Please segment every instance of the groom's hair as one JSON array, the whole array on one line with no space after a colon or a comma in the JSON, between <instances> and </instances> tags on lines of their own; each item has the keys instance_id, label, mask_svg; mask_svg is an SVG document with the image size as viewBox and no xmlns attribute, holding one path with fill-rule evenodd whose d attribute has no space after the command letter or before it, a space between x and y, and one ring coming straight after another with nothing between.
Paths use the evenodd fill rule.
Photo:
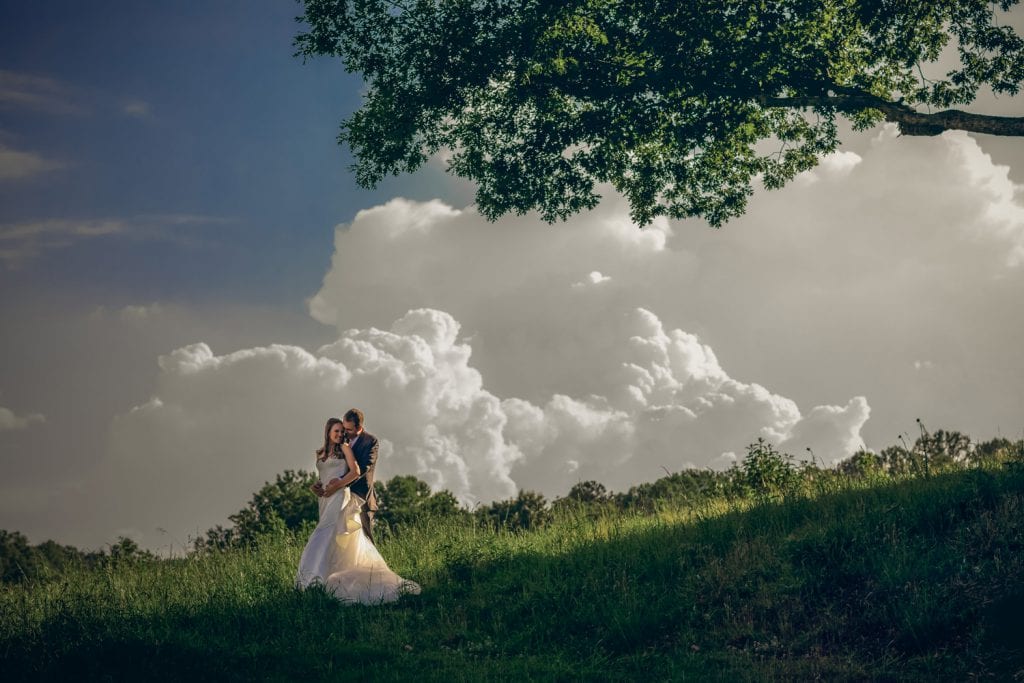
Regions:
<instances>
[{"instance_id":1,"label":"groom's hair","mask_svg":"<svg viewBox=\"0 0 1024 683\"><path fill-rule=\"evenodd\" d=\"M364 419L363 413L358 409L352 408L345 413L343 417L344 420L353 424L358 429L362 427Z\"/></svg>"}]
</instances>

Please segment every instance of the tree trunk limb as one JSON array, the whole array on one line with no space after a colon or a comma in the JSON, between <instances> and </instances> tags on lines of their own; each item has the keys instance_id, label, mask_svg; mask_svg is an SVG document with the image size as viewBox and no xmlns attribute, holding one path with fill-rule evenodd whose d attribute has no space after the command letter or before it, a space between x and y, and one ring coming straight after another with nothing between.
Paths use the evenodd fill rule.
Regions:
<instances>
[{"instance_id":1,"label":"tree trunk limb","mask_svg":"<svg viewBox=\"0 0 1024 683\"><path fill-rule=\"evenodd\" d=\"M977 133L1006 136L1024 136L1024 117L1010 117L976 114L953 109L932 113L922 113L901 102L892 102L876 96L855 91L849 91L843 94L815 96L776 97L761 96L756 99L762 106L795 108L828 107L847 112L860 111L871 108L881 111L887 120L896 123L903 135L929 136L937 135L946 130L961 130Z\"/></svg>"}]
</instances>

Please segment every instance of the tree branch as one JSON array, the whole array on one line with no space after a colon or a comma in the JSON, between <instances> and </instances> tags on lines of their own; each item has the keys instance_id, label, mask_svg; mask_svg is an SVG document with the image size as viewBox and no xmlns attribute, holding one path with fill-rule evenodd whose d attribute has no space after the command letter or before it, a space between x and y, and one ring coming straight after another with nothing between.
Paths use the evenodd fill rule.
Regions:
<instances>
[{"instance_id":1,"label":"tree branch","mask_svg":"<svg viewBox=\"0 0 1024 683\"><path fill-rule=\"evenodd\" d=\"M843 88L835 95L780 97L757 96L756 100L764 107L806 108L813 107L828 107L847 112L861 111L868 108L880 110L887 120L898 124L903 135L929 136L937 135L946 130L962 130L970 132L1006 136L1024 136L1024 117L1010 117L976 114L954 109L933 113L922 113L901 102L893 102L870 94Z\"/></svg>"}]
</instances>

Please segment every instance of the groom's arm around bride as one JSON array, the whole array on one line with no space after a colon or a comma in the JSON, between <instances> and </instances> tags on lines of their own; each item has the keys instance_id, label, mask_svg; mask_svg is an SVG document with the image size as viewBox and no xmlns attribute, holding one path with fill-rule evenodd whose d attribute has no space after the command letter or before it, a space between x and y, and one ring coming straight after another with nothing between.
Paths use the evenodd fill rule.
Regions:
<instances>
[{"instance_id":1,"label":"groom's arm around bride","mask_svg":"<svg viewBox=\"0 0 1024 683\"><path fill-rule=\"evenodd\" d=\"M379 447L379 441L375 436L363 430L363 413L356 409L351 409L345 413L342 421L357 463L363 475L351 484L350 490L361 497L366 501L361 513L361 518L363 529L367 536L372 541L373 518L378 508L377 501L374 490L374 480L375 468Z\"/></svg>"}]
</instances>

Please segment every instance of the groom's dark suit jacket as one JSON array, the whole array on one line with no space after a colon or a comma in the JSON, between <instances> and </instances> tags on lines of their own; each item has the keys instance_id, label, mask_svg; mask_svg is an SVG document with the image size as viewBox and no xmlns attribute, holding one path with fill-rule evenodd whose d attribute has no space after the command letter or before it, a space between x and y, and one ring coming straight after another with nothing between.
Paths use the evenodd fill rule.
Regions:
<instances>
[{"instance_id":1,"label":"groom's dark suit jacket","mask_svg":"<svg viewBox=\"0 0 1024 683\"><path fill-rule=\"evenodd\" d=\"M366 509L376 512L378 508L374 490L374 470L378 452L379 443L377 438L364 430L359 436L353 447L354 457L363 475L350 485L350 490L363 498L367 501Z\"/></svg>"}]
</instances>

